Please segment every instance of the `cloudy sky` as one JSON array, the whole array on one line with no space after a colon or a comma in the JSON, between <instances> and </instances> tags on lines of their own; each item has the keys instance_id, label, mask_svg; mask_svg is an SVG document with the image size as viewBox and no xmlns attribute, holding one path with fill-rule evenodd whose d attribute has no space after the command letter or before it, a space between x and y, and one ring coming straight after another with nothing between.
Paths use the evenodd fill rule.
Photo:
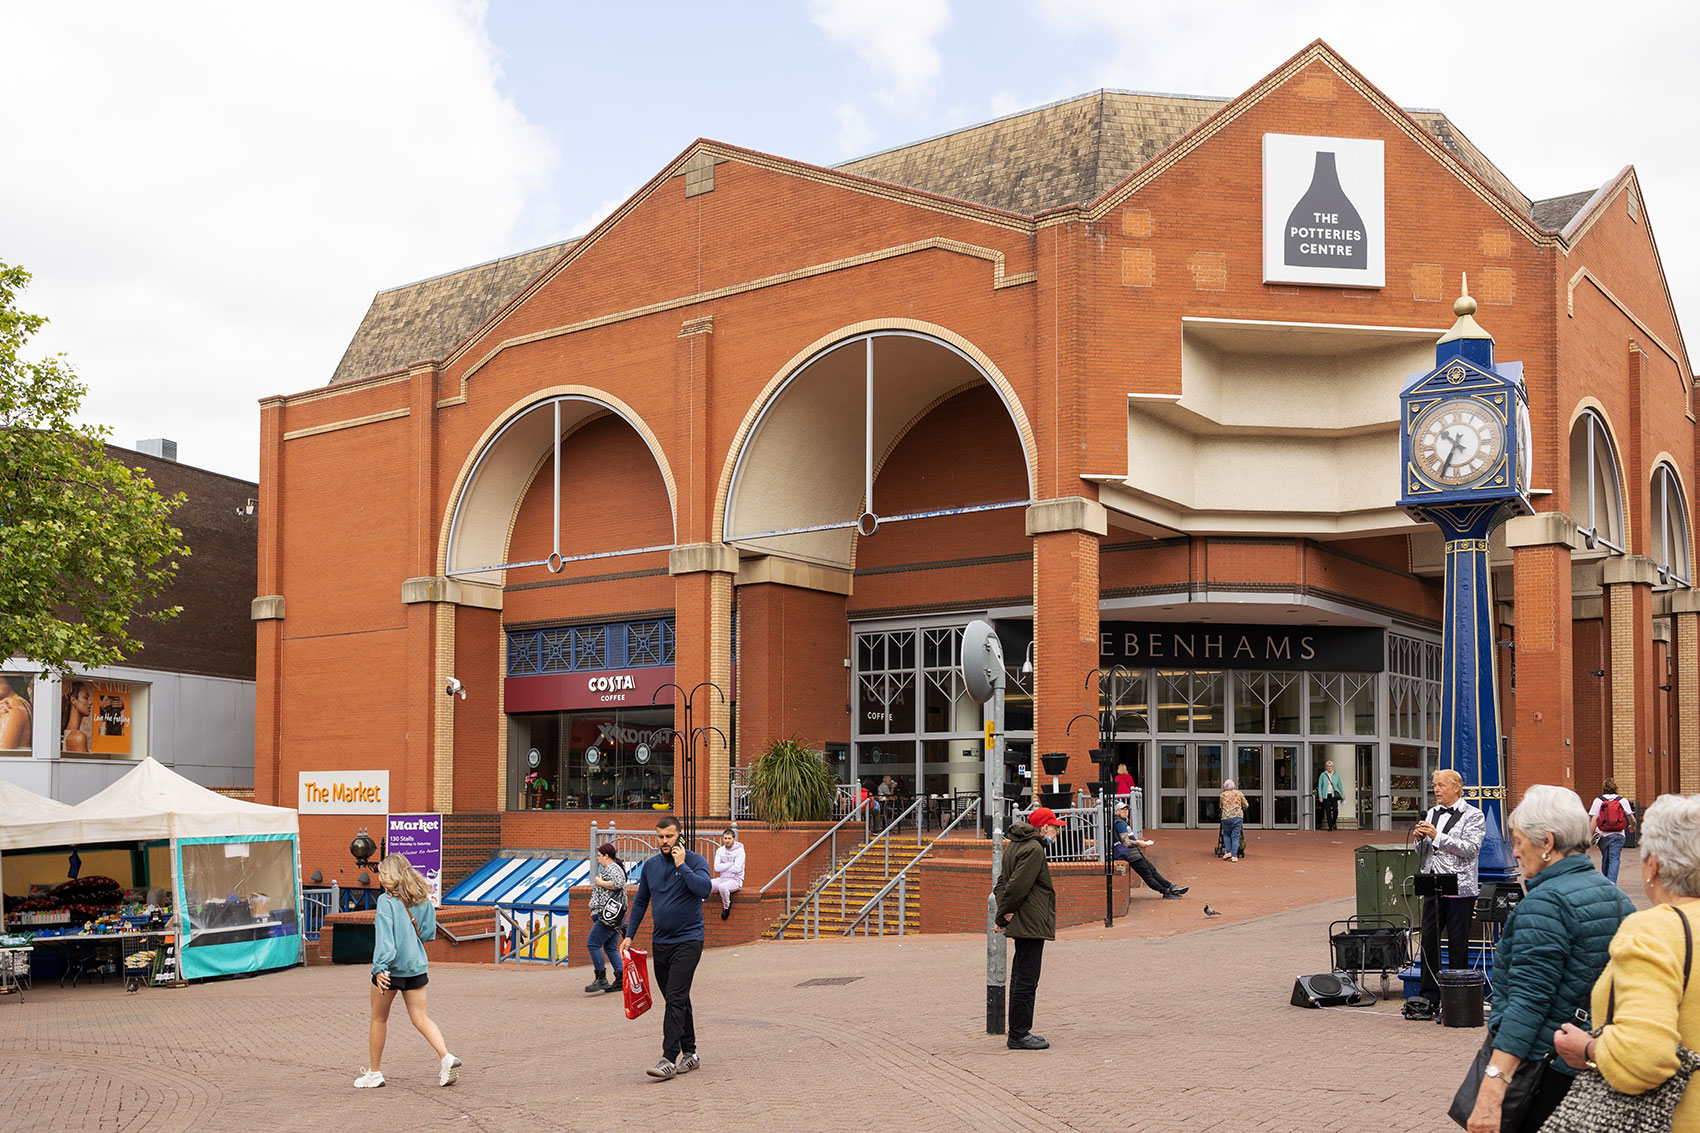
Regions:
<instances>
[{"instance_id":1,"label":"cloudy sky","mask_svg":"<svg viewBox=\"0 0 1700 1133\"><path fill-rule=\"evenodd\" d=\"M1700 5L1649 0L1468 5L1231 0L1192 6L1107 0L834 0L624 5L513 0L295 0L290 4L0 0L0 74L6 75L6 136L0 170L0 258L35 274L21 306L51 319L36 352L63 352L89 385L84 417L113 428L116 443L171 436L184 461L250 479L257 474L257 399L326 382L375 291L585 232L699 135L826 165L1103 86L1184 94L1237 95L1319 36L1402 106L1441 108L1527 193L1537 198L1597 187L1628 163L1636 165L1677 308L1691 335L1700 320L1700 135L1691 83Z\"/></svg>"}]
</instances>

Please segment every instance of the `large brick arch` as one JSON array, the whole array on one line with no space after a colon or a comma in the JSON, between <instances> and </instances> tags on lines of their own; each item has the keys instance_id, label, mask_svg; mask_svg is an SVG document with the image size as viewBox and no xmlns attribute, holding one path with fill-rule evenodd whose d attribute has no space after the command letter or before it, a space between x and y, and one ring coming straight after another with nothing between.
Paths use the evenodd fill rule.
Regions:
<instances>
[{"instance_id":1,"label":"large brick arch","mask_svg":"<svg viewBox=\"0 0 1700 1133\"><path fill-rule=\"evenodd\" d=\"M910 319L862 321L825 335L794 355L766 385L749 409L730 446L717 489L712 531L717 539L849 570L853 556L852 530L842 528L745 543L740 535L853 519L860 512L863 483L863 396L866 341L874 340L876 385L874 441L876 469L922 415L948 397L982 381L995 392L1016 432L1025 465L1026 495L1033 495L1038 463L1033 431L1024 406L1001 370L968 340L942 327ZM881 382L894 373L911 379L880 392ZM855 418L856 428L845 427L846 414Z\"/></svg>"},{"instance_id":2,"label":"large brick arch","mask_svg":"<svg viewBox=\"0 0 1700 1133\"><path fill-rule=\"evenodd\" d=\"M563 434L594 416L610 412L624 421L647 444L665 484L677 536L677 486L671 467L654 430L623 401L604 391L585 386L563 385L534 392L508 408L493 421L466 456L447 501L439 534L438 573L505 563L513 523L519 507L539 467L552 451L554 419L549 403L561 398ZM470 579L501 584L503 572L490 572Z\"/></svg>"}]
</instances>

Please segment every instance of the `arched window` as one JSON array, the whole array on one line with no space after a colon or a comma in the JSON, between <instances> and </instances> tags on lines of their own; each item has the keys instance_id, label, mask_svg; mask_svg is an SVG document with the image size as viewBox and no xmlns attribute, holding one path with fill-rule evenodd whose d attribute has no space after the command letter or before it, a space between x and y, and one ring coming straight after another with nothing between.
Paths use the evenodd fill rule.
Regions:
<instances>
[{"instance_id":1,"label":"arched window","mask_svg":"<svg viewBox=\"0 0 1700 1133\"><path fill-rule=\"evenodd\" d=\"M1570 440L1570 481L1572 514L1590 550L1601 544L1618 554L1624 551L1623 508L1615 451L1603 420L1590 409L1577 418Z\"/></svg>"},{"instance_id":2,"label":"arched window","mask_svg":"<svg viewBox=\"0 0 1700 1133\"><path fill-rule=\"evenodd\" d=\"M1662 463L1656 467L1651 487L1651 548L1658 570L1661 584L1690 585L1689 533L1686 507L1680 483L1673 469L1668 464Z\"/></svg>"}]
</instances>

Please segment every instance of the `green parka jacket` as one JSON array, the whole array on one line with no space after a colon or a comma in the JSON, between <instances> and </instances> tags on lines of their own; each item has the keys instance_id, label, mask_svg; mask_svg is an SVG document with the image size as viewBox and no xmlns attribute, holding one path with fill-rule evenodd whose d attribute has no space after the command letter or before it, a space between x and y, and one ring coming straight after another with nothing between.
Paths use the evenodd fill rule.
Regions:
<instances>
[{"instance_id":1,"label":"green parka jacket","mask_svg":"<svg viewBox=\"0 0 1700 1133\"><path fill-rule=\"evenodd\" d=\"M1015 821L1007 832L1000 875L994 891L998 917L1008 914L1011 918L1005 930L1007 937L1054 940L1056 927L1055 894L1045 854L1045 842L1039 830L1024 821Z\"/></svg>"}]
</instances>

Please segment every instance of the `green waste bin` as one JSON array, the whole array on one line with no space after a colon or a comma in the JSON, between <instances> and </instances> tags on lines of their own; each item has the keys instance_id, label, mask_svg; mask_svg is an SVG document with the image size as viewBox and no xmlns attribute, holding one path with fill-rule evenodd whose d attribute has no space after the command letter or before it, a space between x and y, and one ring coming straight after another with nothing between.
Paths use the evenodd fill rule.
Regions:
<instances>
[{"instance_id":1,"label":"green waste bin","mask_svg":"<svg viewBox=\"0 0 1700 1133\"><path fill-rule=\"evenodd\" d=\"M1399 845L1364 845L1355 850L1357 914L1361 917L1395 917L1414 927L1420 923L1420 905L1411 878L1419 869L1418 854L1414 847Z\"/></svg>"}]
</instances>

